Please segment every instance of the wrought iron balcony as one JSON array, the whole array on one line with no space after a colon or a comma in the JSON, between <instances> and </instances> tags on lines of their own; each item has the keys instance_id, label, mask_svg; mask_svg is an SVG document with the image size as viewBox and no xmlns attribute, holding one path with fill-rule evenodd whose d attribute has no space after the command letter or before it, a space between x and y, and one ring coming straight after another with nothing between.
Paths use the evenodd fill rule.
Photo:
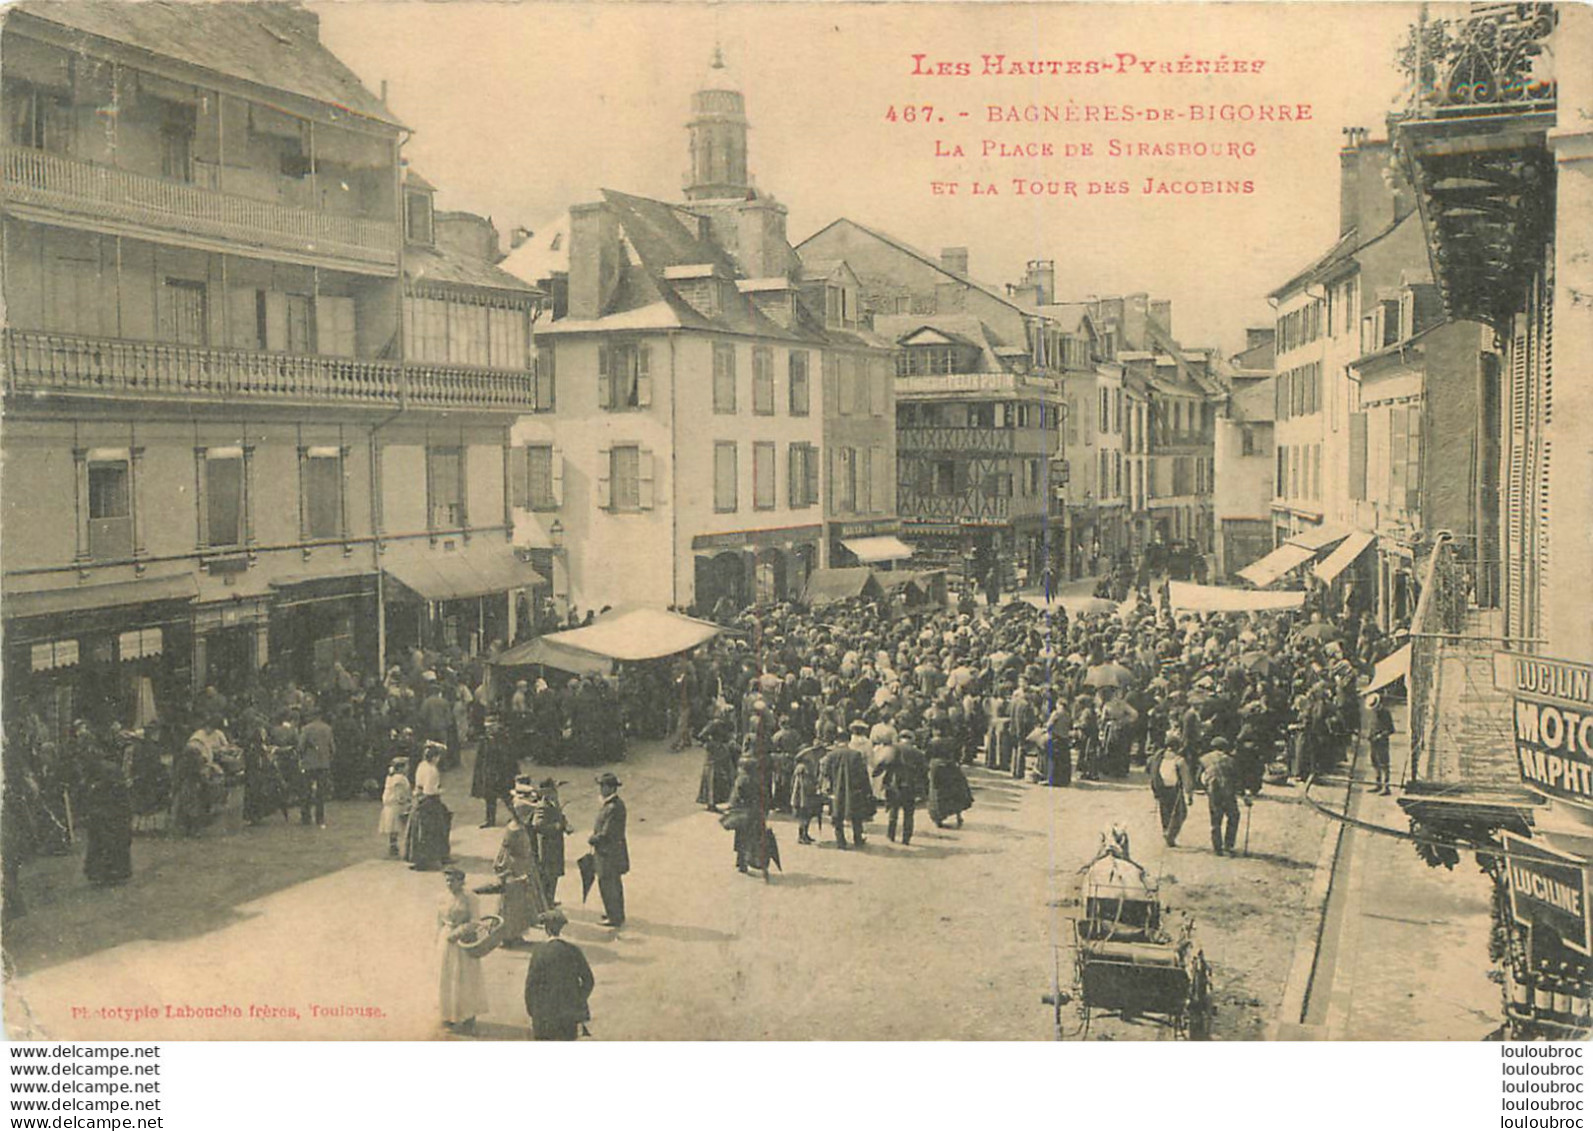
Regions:
<instances>
[{"instance_id":1,"label":"wrought iron balcony","mask_svg":"<svg viewBox=\"0 0 1593 1131\"><path fill-rule=\"evenodd\" d=\"M1414 96L1396 125L1396 138L1420 208L1433 256L1436 279L1450 317L1482 321L1504 331L1537 264L1552 224L1554 169L1545 136L1556 120L1556 85L1551 69L1556 10L1549 4L1479 5L1465 21L1426 21L1414 28L1401 59Z\"/></svg>"},{"instance_id":2,"label":"wrought iron balcony","mask_svg":"<svg viewBox=\"0 0 1593 1131\"><path fill-rule=\"evenodd\" d=\"M62 396L145 400L217 402L255 401L291 404L518 412L533 410L530 374L507 370L309 355L272 353L7 329L4 336L5 389L8 396L43 394Z\"/></svg>"},{"instance_id":3,"label":"wrought iron balcony","mask_svg":"<svg viewBox=\"0 0 1593 1131\"><path fill-rule=\"evenodd\" d=\"M1413 118L1438 118L1520 113L1555 109L1556 91L1549 41L1558 17L1554 5L1545 3L1491 3L1474 5L1472 15L1464 20L1424 20L1413 29L1400 60L1414 93Z\"/></svg>"},{"instance_id":4,"label":"wrought iron balcony","mask_svg":"<svg viewBox=\"0 0 1593 1131\"><path fill-rule=\"evenodd\" d=\"M0 146L0 192L9 206L108 221L134 228L261 247L309 257L394 269L398 262L399 234L396 223L268 202L230 194L194 184L146 176L30 148Z\"/></svg>"}]
</instances>

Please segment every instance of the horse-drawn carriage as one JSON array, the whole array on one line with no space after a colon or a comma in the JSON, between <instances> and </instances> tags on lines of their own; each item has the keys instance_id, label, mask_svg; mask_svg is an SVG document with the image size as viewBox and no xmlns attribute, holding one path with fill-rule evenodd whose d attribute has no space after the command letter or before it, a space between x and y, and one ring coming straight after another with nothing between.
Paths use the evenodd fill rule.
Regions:
<instances>
[{"instance_id":1,"label":"horse-drawn carriage","mask_svg":"<svg viewBox=\"0 0 1593 1131\"><path fill-rule=\"evenodd\" d=\"M1177 1039L1208 1040L1214 1009L1211 999L1209 966L1194 938L1193 921L1186 916L1174 931L1163 924L1166 914L1154 882L1128 855L1127 837L1116 830L1104 837L1096 858L1082 870L1078 901L1079 915L1073 922L1072 944L1056 948L1055 985L1044 1001L1054 1007L1058 1039L1086 1039L1095 1017L1114 1017L1131 1024L1148 1023L1164 1027ZM1072 951L1072 990L1064 990L1062 982L1067 952ZM1071 1030L1065 1021L1065 1005L1077 1004L1078 1026Z\"/></svg>"}]
</instances>

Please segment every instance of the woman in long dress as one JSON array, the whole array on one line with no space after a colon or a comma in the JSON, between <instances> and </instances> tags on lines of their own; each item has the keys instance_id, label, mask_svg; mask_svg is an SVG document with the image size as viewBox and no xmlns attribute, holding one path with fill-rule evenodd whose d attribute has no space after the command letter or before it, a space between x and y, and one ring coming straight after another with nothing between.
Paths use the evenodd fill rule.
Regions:
<instances>
[{"instance_id":1,"label":"woman in long dress","mask_svg":"<svg viewBox=\"0 0 1593 1131\"><path fill-rule=\"evenodd\" d=\"M84 862L85 875L91 883L105 885L121 883L132 877L131 847L133 814L130 791L119 762L108 758L101 762L89 784L84 804L83 821L87 834L87 844Z\"/></svg>"},{"instance_id":2,"label":"woman in long dress","mask_svg":"<svg viewBox=\"0 0 1593 1131\"><path fill-rule=\"evenodd\" d=\"M204 751L198 743L190 741L175 758L172 774L172 808L173 826L178 835L183 837L196 836L209 818L209 807L204 774Z\"/></svg>"},{"instance_id":3,"label":"woman in long dress","mask_svg":"<svg viewBox=\"0 0 1593 1131\"><path fill-rule=\"evenodd\" d=\"M442 1022L451 1030L468 1033L473 1032L475 1017L486 1012L488 1007L481 961L464 950L464 944L474 941L479 915L478 899L465 888L465 874L461 869L449 867L444 873L448 894L439 910L437 943L440 950L439 1003Z\"/></svg>"},{"instance_id":4,"label":"woman in long dress","mask_svg":"<svg viewBox=\"0 0 1593 1131\"><path fill-rule=\"evenodd\" d=\"M412 869L420 871L434 870L449 862L451 814L442 800L439 761L447 747L441 742L427 741L424 756L416 771L413 794L414 802L407 826L404 857Z\"/></svg>"},{"instance_id":5,"label":"woman in long dress","mask_svg":"<svg viewBox=\"0 0 1593 1131\"><path fill-rule=\"evenodd\" d=\"M727 716L721 715L709 723L698 736L698 741L702 743L705 750L697 802L711 812L719 812L719 806L729 799L734 781L736 764L732 723Z\"/></svg>"}]
</instances>

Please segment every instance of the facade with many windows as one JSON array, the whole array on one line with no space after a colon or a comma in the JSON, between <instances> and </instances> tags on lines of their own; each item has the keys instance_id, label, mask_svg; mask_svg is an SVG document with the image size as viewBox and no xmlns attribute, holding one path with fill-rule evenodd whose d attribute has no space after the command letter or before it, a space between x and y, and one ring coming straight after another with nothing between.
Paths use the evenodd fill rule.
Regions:
<instances>
[{"instance_id":1,"label":"facade with many windows","mask_svg":"<svg viewBox=\"0 0 1593 1131\"><path fill-rule=\"evenodd\" d=\"M411 265L401 214L400 125L319 42L315 16L287 6L123 7L21 4L4 14L0 92L7 131L0 168L5 300L5 683L9 701L57 725L89 709L130 724L179 711L196 687L241 688L265 662L310 687L329 677L332 663L370 672L404 639L471 641L513 632L509 593L532 582L508 545L503 469L508 421L530 394L524 363L408 359L404 298ZM481 263L461 268L530 326L537 292ZM407 577L420 588L416 606L397 609ZM417 244L420 255L456 256Z\"/></svg>"},{"instance_id":2,"label":"facade with many windows","mask_svg":"<svg viewBox=\"0 0 1593 1131\"><path fill-rule=\"evenodd\" d=\"M555 595L576 606L620 605L695 606L702 612L796 597L812 570L829 563L840 542L895 525L894 444L890 352L859 324L855 277L838 261L803 263L785 239L785 207L747 184L744 159L730 167L705 155L724 154L727 131L746 150L741 98L717 59L696 99L735 111L696 114L690 125L692 161L687 203L671 203L605 190L600 201L571 208L558 288L567 295L562 316L540 328L536 339L540 412L523 416L515 428L511 478L517 493L517 541L552 572Z\"/></svg>"}]
</instances>

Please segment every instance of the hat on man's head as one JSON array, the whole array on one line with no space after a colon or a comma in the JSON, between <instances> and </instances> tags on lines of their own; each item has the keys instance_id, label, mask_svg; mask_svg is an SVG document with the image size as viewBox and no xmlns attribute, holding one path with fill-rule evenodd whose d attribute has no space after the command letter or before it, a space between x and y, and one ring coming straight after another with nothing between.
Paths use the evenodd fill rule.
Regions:
<instances>
[{"instance_id":1,"label":"hat on man's head","mask_svg":"<svg viewBox=\"0 0 1593 1131\"><path fill-rule=\"evenodd\" d=\"M462 880L465 878L466 874L463 869L456 866L448 866L443 869L443 876L450 879L456 878Z\"/></svg>"},{"instance_id":2,"label":"hat on man's head","mask_svg":"<svg viewBox=\"0 0 1593 1131\"><path fill-rule=\"evenodd\" d=\"M868 724L861 720L854 720L849 724L849 728L852 733L863 734L868 733L869 729Z\"/></svg>"},{"instance_id":3,"label":"hat on man's head","mask_svg":"<svg viewBox=\"0 0 1593 1131\"><path fill-rule=\"evenodd\" d=\"M539 789L554 789L563 783L557 782L551 777L546 777L537 783Z\"/></svg>"},{"instance_id":4,"label":"hat on man's head","mask_svg":"<svg viewBox=\"0 0 1593 1131\"><path fill-rule=\"evenodd\" d=\"M1210 747L1215 750L1227 751L1231 747L1228 741L1225 737L1217 736L1210 739Z\"/></svg>"},{"instance_id":5,"label":"hat on man's head","mask_svg":"<svg viewBox=\"0 0 1593 1131\"><path fill-rule=\"evenodd\" d=\"M601 786L606 785L618 788L622 784L614 773L606 771L595 778L595 783Z\"/></svg>"}]
</instances>

